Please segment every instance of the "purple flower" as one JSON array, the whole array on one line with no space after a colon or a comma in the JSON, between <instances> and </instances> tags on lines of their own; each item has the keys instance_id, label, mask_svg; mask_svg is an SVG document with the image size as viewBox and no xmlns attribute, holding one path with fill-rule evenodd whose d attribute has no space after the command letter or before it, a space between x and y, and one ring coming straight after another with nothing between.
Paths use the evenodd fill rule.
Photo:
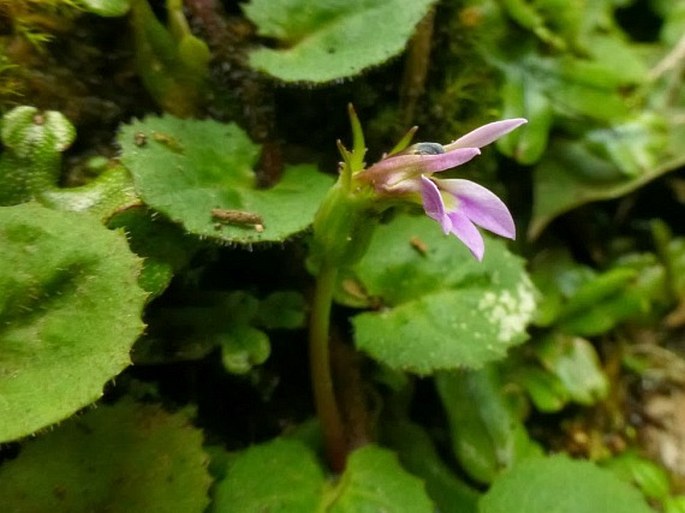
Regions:
<instances>
[{"instance_id":1,"label":"purple flower","mask_svg":"<svg viewBox=\"0 0 685 513\"><path fill-rule=\"evenodd\" d=\"M479 149L527 122L522 117L489 123L444 146L434 143L418 143L399 154L390 156L358 174L357 179L372 184L377 192L385 196L419 198L427 215L438 222L445 233L451 233L461 240L478 260L482 260L484 252L484 241L477 227L511 239L515 238L515 227L513 219L505 204L491 191L471 181L462 179L436 179L433 174L456 167L467 162L481 153Z\"/></svg>"}]
</instances>

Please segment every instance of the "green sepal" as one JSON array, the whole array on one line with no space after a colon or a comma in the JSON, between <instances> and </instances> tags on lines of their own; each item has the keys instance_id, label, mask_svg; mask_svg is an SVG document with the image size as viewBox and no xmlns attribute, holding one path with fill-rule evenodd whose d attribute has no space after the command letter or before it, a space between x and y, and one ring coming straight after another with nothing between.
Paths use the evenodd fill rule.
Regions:
<instances>
[{"instance_id":1,"label":"green sepal","mask_svg":"<svg viewBox=\"0 0 685 513\"><path fill-rule=\"evenodd\" d=\"M363 257L367 250L373 234L375 225L374 197L364 194L356 194L343 186L339 180L328 192L322 202L314 219L312 240L309 253L308 266L311 271L316 274L322 265L332 266L343 269L351 267Z\"/></svg>"}]
</instances>

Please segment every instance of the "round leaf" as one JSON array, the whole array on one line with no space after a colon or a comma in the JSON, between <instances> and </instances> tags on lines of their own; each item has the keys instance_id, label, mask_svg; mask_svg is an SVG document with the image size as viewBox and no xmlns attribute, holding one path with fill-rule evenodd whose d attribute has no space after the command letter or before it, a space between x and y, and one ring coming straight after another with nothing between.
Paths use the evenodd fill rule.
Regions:
<instances>
[{"instance_id":1,"label":"round leaf","mask_svg":"<svg viewBox=\"0 0 685 513\"><path fill-rule=\"evenodd\" d=\"M368 67L380 65L402 51L418 23L428 12L436 0L387 0L380 2L373 0L351 0L343 2L313 2L309 0L253 0L243 8L246 15L258 28L260 35L279 39L279 49L260 48L251 54L250 62L253 67L285 81L325 82L355 75Z\"/></svg>"},{"instance_id":2,"label":"round leaf","mask_svg":"<svg viewBox=\"0 0 685 513\"><path fill-rule=\"evenodd\" d=\"M229 467L227 477L217 485L214 503L216 513L252 513L260 511L268 511L274 513L314 513L320 501L321 491L325 483L324 473L312 451L300 441L277 439L266 444L251 447L240 454Z\"/></svg>"},{"instance_id":3,"label":"round leaf","mask_svg":"<svg viewBox=\"0 0 685 513\"><path fill-rule=\"evenodd\" d=\"M251 513L265 511L273 513L313 513L317 512L350 513L382 511L386 513L431 513L434 508L427 496L422 482L404 470L393 453L385 449L370 445L357 450L350 455L345 471L335 483L327 481L323 470L313 451L302 442L290 439L277 439L268 443L252 447L239 454L229 465L226 477L217 485L214 504L216 513Z\"/></svg>"},{"instance_id":4,"label":"round leaf","mask_svg":"<svg viewBox=\"0 0 685 513\"><path fill-rule=\"evenodd\" d=\"M523 461L497 480L480 501L479 513L508 513L515 512L538 513L595 513L601 511L616 513L653 513L637 490L621 481L610 472L602 469L587 461L575 461L561 456L548 458L535 458Z\"/></svg>"},{"instance_id":5,"label":"round leaf","mask_svg":"<svg viewBox=\"0 0 685 513\"><path fill-rule=\"evenodd\" d=\"M382 512L391 513L432 513L435 509L426 493L423 482L403 469L394 453L376 446L368 445L352 453L348 461L346 469L337 486L331 493L335 498L327 512L334 513Z\"/></svg>"},{"instance_id":6,"label":"round leaf","mask_svg":"<svg viewBox=\"0 0 685 513\"><path fill-rule=\"evenodd\" d=\"M127 13L130 7L131 0L81 0L84 9L95 14L105 17L114 17L121 16Z\"/></svg>"},{"instance_id":7,"label":"round leaf","mask_svg":"<svg viewBox=\"0 0 685 513\"><path fill-rule=\"evenodd\" d=\"M526 339L525 329L535 310L535 290L525 271L522 260L508 252L500 241L487 240L485 257L482 263L476 261L464 246L454 239L443 235L433 221L426 218L405 216L377 229L367 254L354 271L362 289L385 306L379 310L363 313L353 318L357 346L377 359L394 368L425 374L441 369L464 367L475 368L504 356L508 347Z\"/></svg>"},{"instance_id":8,"label":"round leaf","mask_svg":"<svg viewBox=\"0 0 685 513\"><path fill-rule=\"evenodd\" d=\"M202 449L202 437L199 431L190 426L185 415L167 413L155 406L123 402L113 406L100 407L81 417L73 419L57 430L25 446L17 459L4 463L0 469L0 497L5 511L68 513L87 513L104 510L110 513L148 512L163 513L202 513L209 502L207 496L210 480L207 470L207 457Z\"/></svg>"},{"instance_id":9,"label":"round leaf","mask_svg":"<svg viewBox=\"0 0 685 513\"><path fill-rule=\"evenodd\" d=\"M167 116L160 118L148 118L123 127L119 139L123 152L122 161L132 172L138 192L147 204L183 225L189 232L230 242L247 243L263 241L280 241L305 229L312 221L319 204L331 180L310 165L301 165L288 168L279 184L270 189L257 189L255 176L252 170L260 150L236 124L223 124L208 120L183 120Z\"/></svg>"},{"instance_id":10,"label":"round leaf","mask_svg":"<svg viewBox=\"0 0 685 513\"><path fill-rule=\"evenodd\" d=\"M144 327L140 317L146 294L136 285L142 262L130 252L123 234L108 230L91 216L51 210L34 204L0 207L0 366L0 441L16 439L67 417L100 397L103 385L129 365L129 350Z\"/></svg>"}]
</instances>

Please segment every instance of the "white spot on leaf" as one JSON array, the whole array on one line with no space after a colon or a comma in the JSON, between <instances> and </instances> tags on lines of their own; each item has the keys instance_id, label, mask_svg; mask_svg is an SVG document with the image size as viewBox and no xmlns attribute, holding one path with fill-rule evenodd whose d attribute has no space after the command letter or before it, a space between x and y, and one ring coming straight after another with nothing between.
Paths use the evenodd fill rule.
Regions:
<instances>
[{"instance_id":1,"label":"white spot on leaf","mask_svg":"<svg viewBox=\"0 0 685 513\"><path fill-rule=\"evenodd\" d=\"M514 293L508 290L497 292L486 292L478 304L478 309L485 314L486 318L497 328L497 341L505 343L510 341L516 336L523 333L535 310L536 305L534 288L528 277L524 276Z\"/></svg>"}]
</instances>

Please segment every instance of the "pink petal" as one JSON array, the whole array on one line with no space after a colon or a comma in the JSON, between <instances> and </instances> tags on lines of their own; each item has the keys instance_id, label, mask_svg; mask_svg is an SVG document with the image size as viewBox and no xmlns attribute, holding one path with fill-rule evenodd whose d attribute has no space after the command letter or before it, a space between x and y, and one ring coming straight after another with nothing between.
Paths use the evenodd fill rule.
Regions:
<instances>
[{"instance_id":1,"label":"pink petal","mask_svg":"<svg viewBox=\"0 0 685 513\"><path fill-rule=\"evenodd\" d=\"M460 179L436 180L438 187L457 198L458 204L456 211L467 218L473 223L498 235L511 239L515 238L516 230L513 218L505 204L493 193L484 187L468 180Z\"/></svg>"},{"instance_id":2,"label":"pink petal","mask_svg":"<svg viewBox=\"0 0 685 513\"><path fill-rule=\"evenodd\" d=\"M356 178L374 183L378 187L391 187L404 180L413 178L425 174L431 174L459 166L470 160L480 153L479 148L458 148L446 153L434 155L399 155L384 159L358 174Z\"/></svg>"},{"instance_id":3,"label":"pink petal","mask_svg":"<svg viewBox=\"0 0 685 513\"><path fill-rule=\"evenodd\" d=\"M474 147L464 147L451 150L443 154L433 155L420 155L424 160L424 173L429 174L448 170L461 165L469 161L481 153L479 149Z\"/></svg>"},{"instance_id":4,"label":"pink petal","mask_svg":"<svg viewBox=\"0 0 685 513\"><path fill-rule=\"evenodd\" d=\"M464 215L459 210L451 212L445 212L445 205L438 187L430 180L421 176L421 191L424 209L427 215L438 222L445 233L452 233L469 249L476 259L482 260L484 253L484 242L482 237L473 223Z\"/></svg>"},{"instance_id":5,"label":"pink petal","mask_svg":"<svg viewBox=\"0 0 685 513\"><path fill-rule=\"evenodd\" d=\"M474 224L458 210L448 214L452 226L450 232L454 234L471 252L477 260L482 261L485 249L483 237L479 232Z\"/></svg>"},{"instance_id":6,"label":"pink petal","mask_svg":"<svg viewBox=\"0 0 685 513\"><path fill-rule=\"evenodd\" d=\"M473 147L480 148L487 145L517 128L523 124L527 123L527 120L523 118L515 118L493 122L479 127L444 147L447 152L452 151L458 148Z\"/></svg>"},{"instance_id":7,"label":"pink petal","mask_svg":"<svg viewBox=\"0 0 685 513\"><path fill-rule=\"evenodd\" d=\"M446 234L449 233L452 227L452 223L445 210L445 206L440 192L438 188L432 181L422 175L421 180L421 193L423 206L427 215L439 223Z\"/></svg>"}]
</instances>

